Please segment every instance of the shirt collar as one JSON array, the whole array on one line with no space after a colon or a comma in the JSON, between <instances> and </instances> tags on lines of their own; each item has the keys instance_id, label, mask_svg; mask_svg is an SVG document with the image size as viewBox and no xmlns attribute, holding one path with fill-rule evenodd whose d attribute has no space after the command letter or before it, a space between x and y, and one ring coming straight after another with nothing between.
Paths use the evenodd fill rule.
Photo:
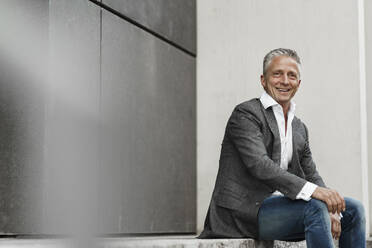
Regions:
<instances>
[{"instance_id":1,"label":"shirt collar","mask_svg":"<svg viewBox=\"0 0 372 248\"><path fill-rule=\"evenodd\" d=\"M280 106L281 109L281 105L274 100L266 91L264 91L260 98L260 100L265 109L266 109L273 106ZM290 106L289 112L291 113L294 113L296 105L291 99Z\"/></svg>"},{"instance_id":2,"label":"shirt collar","mask_svg":"<svg viewBox=\"0 0 372 248\"><path fill-rule=\"evenodd\" d=\"M272 106L279 105L266 91L264 91L260 98L260 100L265 109L266 109Z\"/></svg>"}]
</instances>

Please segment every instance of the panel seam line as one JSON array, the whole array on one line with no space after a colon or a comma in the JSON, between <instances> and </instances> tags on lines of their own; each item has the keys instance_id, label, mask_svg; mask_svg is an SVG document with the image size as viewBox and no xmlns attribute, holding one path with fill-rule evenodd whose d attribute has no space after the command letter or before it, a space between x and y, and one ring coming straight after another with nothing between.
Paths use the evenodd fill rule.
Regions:
<instances>
[{"instance_id":1,"label":"panel seam line","mask_svg":"<svg viewBox=\"0 0 372 248\"><path fill-rule=\"evenodd\" d=\"M107 11L124 20L132 24L146 32L165 42L190 56L195 57L196 57L196 54L181 46L162 35L154 31L134 20L112 8L107 5L102 3L97 0L89 0L89 1Z\"/></svg>"}]
</instances>

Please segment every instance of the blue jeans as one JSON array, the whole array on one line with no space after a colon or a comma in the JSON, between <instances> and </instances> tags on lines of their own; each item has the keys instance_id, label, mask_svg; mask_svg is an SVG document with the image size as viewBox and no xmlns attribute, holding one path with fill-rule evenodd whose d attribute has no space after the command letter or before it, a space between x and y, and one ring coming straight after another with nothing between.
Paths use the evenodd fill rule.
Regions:
<instances>
[{"instance_id":1,"label":"blue jeans","mask_svg":"<svg viewBox=\"0 0 372 248\"><path fill-rule=\"evenodd\" d=\"M329 214L326 204L324 202L314 199L307 202L303 200L292 200L283 196L270 196L264 200L260 208L258 216L259 232L259 240L274 240L295 241L306 240L307 248L329 248L334 247L331 231L331 226ZM342 212L341 226L342 230L339 242L339 248L366 248L365 221L364 208L360 202L351 198L345 197L346 211Z\"/></svg>"}]
</instances>

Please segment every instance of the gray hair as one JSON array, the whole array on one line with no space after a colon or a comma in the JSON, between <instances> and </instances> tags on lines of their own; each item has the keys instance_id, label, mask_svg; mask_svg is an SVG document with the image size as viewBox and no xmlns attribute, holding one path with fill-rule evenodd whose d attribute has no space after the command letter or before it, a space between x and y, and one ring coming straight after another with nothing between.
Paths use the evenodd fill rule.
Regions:
<instances>
[{"instance_id":1,"label":"gray hair","mask_svg":"<svg viewBox=\"0 0 372 248\"><path fill-rule=\"evenodd\" d=\"M279 56L287 56L295 60L297 64L299 71L299 78L301 78L301 62L299 57L296 51L294 50L282 48L279 48L275 49L266 54L263 61L263 75L265 75L270 64L273 58Z\"/></svg>"}]
</instances>

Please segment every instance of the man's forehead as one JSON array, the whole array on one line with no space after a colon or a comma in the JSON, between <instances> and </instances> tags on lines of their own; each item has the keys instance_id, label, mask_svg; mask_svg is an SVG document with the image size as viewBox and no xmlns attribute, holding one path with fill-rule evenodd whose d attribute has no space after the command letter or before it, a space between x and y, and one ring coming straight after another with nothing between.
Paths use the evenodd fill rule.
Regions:
<instances>
[{"instance_id":1,"label":"man's forehead","mask_svg":"<svg viewBox=\"0 0 372 248\"><path fill-rule=\"evenodd\" d=\"M295 71L297 73L299 73L299 67L296 61L292 58L288 56L282 55L281 56L277 56L273 58L270 64L269 69L275 69L273 70L283 69L287 69Z\"/></svg>"}]
</instances>

